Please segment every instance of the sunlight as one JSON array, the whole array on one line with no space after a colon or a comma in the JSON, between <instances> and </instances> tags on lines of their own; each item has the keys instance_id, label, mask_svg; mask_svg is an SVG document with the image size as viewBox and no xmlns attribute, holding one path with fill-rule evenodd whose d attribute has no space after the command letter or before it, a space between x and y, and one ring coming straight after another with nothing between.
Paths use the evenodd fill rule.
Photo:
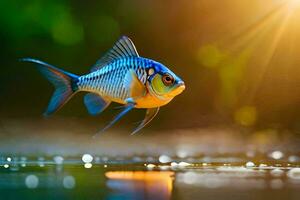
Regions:
<instances>
[{"instance_id":1,"label":"sunlight","mask_svg":"<svg viewBox=\"0 0 300 200\"><path fill-rule=\"evenodd\" d=\"M233 81L233 77L229 78L225 76L227 72L232 75L233 71L233 61L238 60L239 56L244 52L248 52L249 56L245 56L245 65L254 66L256 75L253 77L256 81L250 84L244 91L240 92L241 96L247 96L246 104L251 104L259 91L260 87L263 83L267 74L281 69L274 69L273 63L274 59L278 59L277 54L284 44L291 50L294 44L296 44L296 38L292 38L292 34L297 32L300 27L297 22L300 18L300 0L283 0L281 1L275 1L274 4L270 4L269 9L258 18L252 21L241 30L237 31L232 37L222 43L218 47L219 54L227 55L219 61L217 56L213 57L214 61L218 61L216 68L219 69L220 73L225 81L232 81L232 85L236 85ZM207 60L212 53L212 51L206 50L204 56ZM242 70L247 67L238 64L237 71ZM230 102L234 101L236 93L230 93L233 97L228 101ZM228 70L224 68L226 63L230 63ZM255 64L251 63L251 57L256 59ZM207 66L202 60L201 65ZM289 70L287 64L284 69ZM226 82L222 82L222 86L224 86ZM225 93L228 88L224 88ZM232 87L233 92L236 88ZM291 37L287 37L290 33ZM250 78L246 82L252 79Z\"/></svg>"},{"instance_id":2,"label":"sunlight","mask_svg":"<svg viewBox=\"0 0 300 200\"><path fill-rule=\"evenodd\" d=\"M290 11L294 11L294 10L299 8L300 6L300 0L289 0L288 6Z\"/></svg>"}]
</instances>

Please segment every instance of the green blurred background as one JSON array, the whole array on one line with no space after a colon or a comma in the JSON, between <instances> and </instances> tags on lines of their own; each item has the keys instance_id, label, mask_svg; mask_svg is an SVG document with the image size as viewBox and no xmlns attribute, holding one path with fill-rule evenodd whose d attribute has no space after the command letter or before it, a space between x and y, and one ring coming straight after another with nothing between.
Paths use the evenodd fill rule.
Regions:
<instances>
[{"instance_id":1,"label":"green blurred background","mask_svg":"<svg viewBox=\"0 0 300 200\"><path fill-rule=\"evenodd\" d=\"M42 113L47 105L53 90L51 85L38 73L33 65L18 62L18 58L29 57L37 58L76 74L87 73L96 60L107 51L121 35L127 35L133 40L140 55L160 61L170 68L186 82L186 91L164 107L148 129L179 129L212 126L234 126L252 129L270 128L289 129L298 134L300 130L300 52L300 14L298 5L291 6L291 0L191 0L167 0L163 1L131 0L92 1L66 0L0 0L0 54L1 62L0 85L0 119L15 118L42 118ZM62 109L53 117L66 117L105 123L116 113L112 106L99 117L92 117L87 114L82 99L82 94L78 94ZM122 123L140 120L144 113L140 111L134 111Z\"/></svg>"}]
</instances>

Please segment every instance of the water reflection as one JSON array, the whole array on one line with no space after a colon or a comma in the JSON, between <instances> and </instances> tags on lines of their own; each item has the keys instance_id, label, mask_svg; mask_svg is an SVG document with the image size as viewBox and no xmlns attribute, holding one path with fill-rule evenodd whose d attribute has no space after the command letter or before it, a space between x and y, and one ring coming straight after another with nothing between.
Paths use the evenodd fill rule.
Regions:
<instances>
[{"instance_id":1,"label":"water reflection","mask_svg":"<svg viewBox=\"0 0 300 200\"><path fill-rule=\"evenodd\" d=\"M228 157L228 162L218 162L223 160L227 157L217 157L193 158L181 159L170 157L173 161L163 164L159 162L147 163L142 157L130 158L122 157L110 158L104 163L96 163L97 156L92 160L85 156L85 161L90 161L83 164L81 156L72 158L58 156L54 157L17 157L13 156L11 160L4 156L0 162L0 187L1 195L11 197L8 199L21 199L28 194L36 193L35 197L30 196L31 200L42 199L46 200L59 199L88 199L125 200L146 200L150 199L161 200L179 200L202 199L209 200L222 199L226 196L237 196L232 200L249 200L255 195L257 200L276 199L289 199L289 195L293 193L295 199L299 199L300 177L300 163L288 163L272 158L266 159L261 162L255 157L250 160L246 158L241 162L232 162L242 158ZM137 158L142 159L143 163L134 163ZM103 158L98 156L97 162L102 162ZM127 164L120 164L118 160L122 160ZM285 154L284 158L288 158L289 154ZM159 157L153 157L157 162ZM199 160L208 162L194 162Z\"/></svg>"},{"instance_id":2,"label":"water reflection","mask_svg":"<svg viewBox=\"0 0 300 200\"><path fill-rule=\"evenodd\" d=\"M219 167L217 168L213 168L205 170L196 170L178 173L176 177L176 184L181 186L184 185L188 185L200 188L214 189L221 188L225 188L248 189L264 189L267 183L266 176L266 172L257 170L249 169L242 167Z\"/></svg>"},{"instance_id":3,"label":"water reflection","mask_svg":"<svg viewBox=\"0 0 300 200\"><path fill-rule=\"evenodd\" d=\"M108 179L106 183L108 188L109 188L113 191L107 195L107 200L125 200L129 199L142 200L152 199L161 200L168 200L170 199L173 186L173 180L174 172L168 171L145 171L111 171L104 174Z\"/></svg>"}]
</instances>

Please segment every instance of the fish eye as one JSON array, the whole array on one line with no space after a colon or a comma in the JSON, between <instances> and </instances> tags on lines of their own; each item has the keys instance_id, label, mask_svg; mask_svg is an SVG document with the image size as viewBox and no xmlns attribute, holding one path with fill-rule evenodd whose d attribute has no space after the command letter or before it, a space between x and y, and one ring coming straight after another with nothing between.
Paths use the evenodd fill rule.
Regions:
<instances>
[{"instance_id":1,"label":"fish eye","mask_svg":"<svg viewBox=\"0 0 300 200\"><path fill-rule=\"evenodd\" d=\"M174 79L172 75L171 77L171 75L166 73L166 74L163 75L162 78L163 83L167 86L169 86L173 84L174 83Z\"/></svg>"}]
</instances>

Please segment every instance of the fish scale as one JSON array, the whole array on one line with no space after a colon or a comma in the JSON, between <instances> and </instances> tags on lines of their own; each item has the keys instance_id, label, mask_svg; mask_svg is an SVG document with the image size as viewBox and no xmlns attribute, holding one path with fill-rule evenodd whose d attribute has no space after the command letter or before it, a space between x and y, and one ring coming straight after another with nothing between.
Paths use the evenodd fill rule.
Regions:
<instances>
[{"instance_id":1,"label":"fish scale","mask_svg":"<svg viewBox=\"0 0 300 200\"><path fill-rule=\"evenodd\" d=\"M134 69L136 72L139 78L141 78L142 74L138 67L139 63L136 58L128 58L126 59L122 59L115 62L106 67L96 71L91 74L80 77L80 79L84 81L79 81L78 87L82 89L86 89L88 91L98 92L102 95L107 96L112 96L116 98L124 99L128 97L128 93L124 94L125 92L123 84L123 80L127 73L129 69ZM131 62L134 65L130 65Z\"/></svg>"}]
</instances>

